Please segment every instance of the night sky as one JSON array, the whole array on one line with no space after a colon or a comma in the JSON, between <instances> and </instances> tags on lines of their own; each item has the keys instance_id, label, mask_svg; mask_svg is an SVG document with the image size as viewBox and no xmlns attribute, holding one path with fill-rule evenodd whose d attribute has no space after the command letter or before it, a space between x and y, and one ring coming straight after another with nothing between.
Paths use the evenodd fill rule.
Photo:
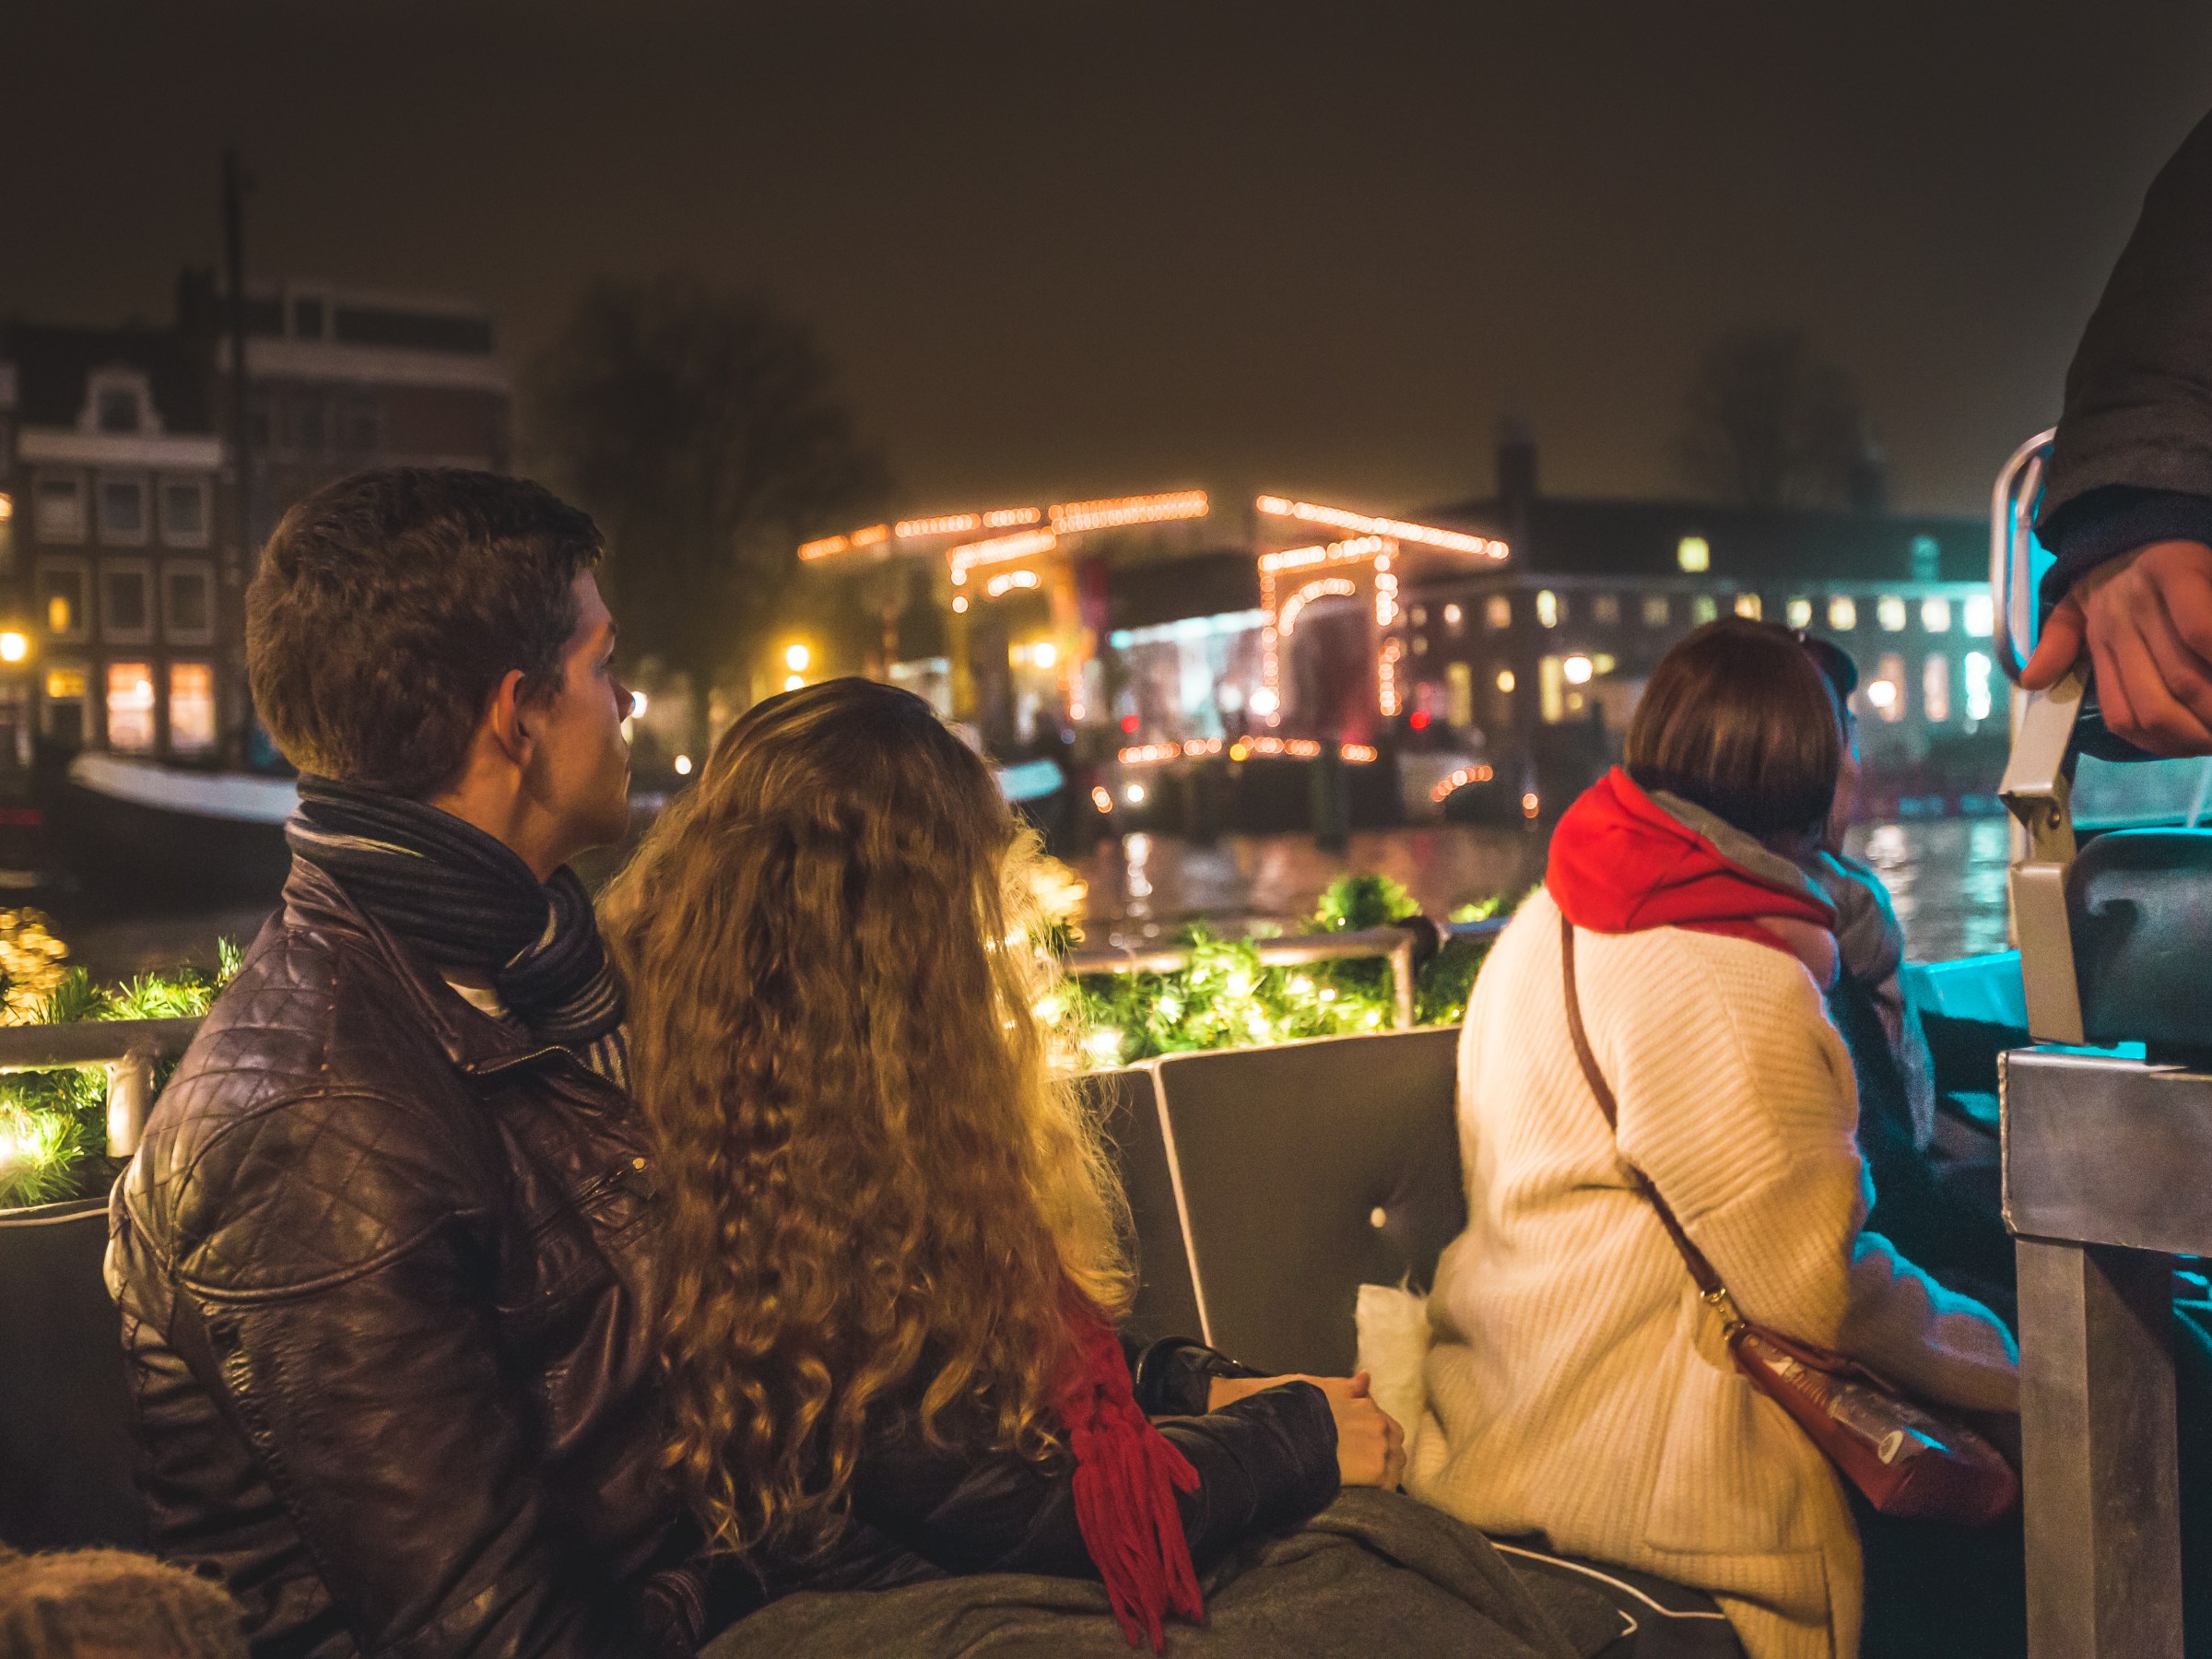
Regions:
<instances>
[{"instance_id":1,"label":"night sky","mask_svg":"<svg viewBox=\"0 0 2212 1659\"><path fill-rule=\"evenodd\" d=\"M2174 0L2065 5L1929 0L1842 6L1557 0L1426 6L796 0L781 6L525 0L510 5L8 0L0 309L62 322L165 317L177 265L216 258L218 151L235 140L256 175L248 258L254 274L483 300L518 362L544 341L590 276L681 268L770 290L820 327L866 429L885 441L908 508L954 508L1202 484L1399 507L1486 490L1500 415L1534 424L1547 489L1619 494L1671 491L1677 411L1697 349L1740 324L1795 324L1859 379L1902 507L1978 512L2004 453L2055 413L2065 362L2150 176L2212 99L2212 8Z\"/></svg>"}]
</instances>

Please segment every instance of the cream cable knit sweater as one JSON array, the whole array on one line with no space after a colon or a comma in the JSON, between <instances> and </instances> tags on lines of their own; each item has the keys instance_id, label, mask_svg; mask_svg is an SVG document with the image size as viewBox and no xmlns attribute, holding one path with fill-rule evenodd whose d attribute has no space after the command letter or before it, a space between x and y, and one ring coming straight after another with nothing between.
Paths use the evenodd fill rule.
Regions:
<instances>
[{"instance_id":1,"label":"cream cable knit sweater","mask_svg":"<svg viewBox=\"0 0 2212 1659\"><path fill-rule=\"evenodd\" d=\"M1856 1537L1839 1480L1806 1435L1733 1369L1721 1332L1650 1207L1625 1183L1621 1153L1646 1171L1722 1275L1747 1317L1861 1358L1932 1398L1982 1409L2017 1406L2017 1356L2003 1325L1977 1304L1943 1290L1861 1227L1870 1191L1854 1140L1856 1097L1849 1057L1808 972L1794 958L1756 943L1672 928L1578 938L1577 972L1591 1044L1619 1100L1618 1151L1574 1057L1564 1016L1557 908L1540 889L1501 935L1476 984L1461 1043L1459 1114L1471 1220L1441 1259L1429 1311L1435 1335L1426 1366L1428 1408L1414 1440L1408 1488L1486 1530L1547 1532L1556 1547L1650 1571L1716 1594L1754 1659L1853 1659L1858 1645L1862 1573Z\"/></svg>"}]
</instances>

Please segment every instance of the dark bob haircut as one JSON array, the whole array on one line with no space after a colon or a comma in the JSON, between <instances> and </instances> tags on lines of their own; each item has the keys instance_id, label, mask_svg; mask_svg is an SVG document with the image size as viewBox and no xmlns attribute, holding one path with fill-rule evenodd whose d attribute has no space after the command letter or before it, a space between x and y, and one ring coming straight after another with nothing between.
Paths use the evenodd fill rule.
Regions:
<instances>
[{"instance_id":1,"label":"dark bob haircut","mask_svg":"<svg viewBox=\"0 0 2212 1659\"><path fill-rule=\"evenodd\" d=\"M563 650L579 623L574 578L597 565L604 547L593 519L532 482L463 469L393 468L361 473L318 489L287 512L265 549L246 596L246 658L254 705L279 748L300 771L416 797L435 794L458 779L475 731L505 674L520 669L528 697L556 688Z\"/></svg>"},{"instance_id":2,"label":"dark bob haircut","mask_svg":"<svg viewBox=\"0 0 2212 1659\"><path fill-rule=\"evenodd\" d=\"M1675 645L1662 659L1647 686L1627 733L1625 763L1630 778L1645 791L1662 790L1694 803L1757 839L1817 830L1826 822L1839 781L1842 745L1837 706L1825 675L1790 632L1774 624L1728 618L1701 626Z\"/></svg>"}]
</instances>

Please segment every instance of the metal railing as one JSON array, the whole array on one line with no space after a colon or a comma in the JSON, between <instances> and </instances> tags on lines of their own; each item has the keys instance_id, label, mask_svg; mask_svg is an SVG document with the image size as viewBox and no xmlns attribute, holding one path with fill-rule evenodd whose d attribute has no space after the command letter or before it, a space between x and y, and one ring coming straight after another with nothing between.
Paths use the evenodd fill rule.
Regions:
<instances>
[{"instance_id":1,"label":"metal railing","mask_svg":"<svg viewBox=\"0 0 2212 1659\"><path fill-rule=\"evenodd\" d=\"M2028 651L2032 651L2036 634L2036 606L2032 578L2032 528L2055 435L2055 428L2036 435L2019 447L2000 470L1992 497L1991 584L1993 602L1993 654L2004 677L2018 685Z\"/></svg>"},{"instance_id":2,"label":"metal railing","mask_svg":"<svg viewBox=\"0 0 2212 1659\"><path fill-rule=\"evenodd\" d=\"M202 1023L196 1017L136 1020L89 1020L62 1024L0 1027L0 1073L101 1066L108 1072L108 1143L111 1157L127 1158L135 1152L154 1097L153 1077L157 1063L181 1055Z\"/></svg>"}]
</instances>

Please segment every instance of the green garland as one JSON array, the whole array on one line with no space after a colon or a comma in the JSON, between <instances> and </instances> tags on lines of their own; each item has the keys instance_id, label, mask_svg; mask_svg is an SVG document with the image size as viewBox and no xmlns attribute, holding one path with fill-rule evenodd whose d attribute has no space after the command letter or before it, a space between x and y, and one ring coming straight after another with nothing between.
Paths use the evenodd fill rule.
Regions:
<instances>
[{"instance_id":1,"label":"green garland","mask_svg":"<svg viewBox=\"0 0 2212 1659\"><path fill-rule=\"evenodd\" d=\"M75 1067L11 1075L0 1080L0 1209L95 1195L112 1182L118 1167L107 1155L106 1077L100 1067ZM241 951L229 940L220 942L214 971L188 966L168 974L145 974L124 984L96 988L81 968L65 971L38 1010L35 1023L65 1024L89 1020L125 1020L204 1016L215 994L237 970ZM156 1088L166 1082L174 1062L157 1069Z\"/></svg>"},{"instance_id":2,"label":"green garland","mask_svg":"<svg viewBox=\"0 0 2212 1659\"><path fill-rule=\"evenodd\" d=\"M1063 1062L1085 1068L1112 1067L1165 1054L1388 1030L1393 1020L1394 987L1386 960L1352 959L1299 968L1265 966L1255 938L1228 939L1197 924L1183 935L1193 953L1188 968L1167 973L1084 975L1069 979L1038 1006ZM18 1074L0 1080L0 1209L96 1194L118 1173L106 1153L106 1082L100 1067ZM190 967L107 988L95 987L81 969L64 971L35 1012L40 1023L200 1017L239 966L239 948L224 940L213 972ZM1347 875L1329 884L1302 926L1307 933L1356 932L1409 920L1420 910L1403 885L1386 877ZM1418 969L1416 1023L1433 1027L1460 1021L1488 941L1452 940ZM1494 915L1500 901L1493 899L1453 912L1453 922ZM1059 923L1046 947L1064 955L1074 935Z\"/></svg>"},{"instance_id":3,"label":"green garland","mask_svg":"<svg viewBox=\"0 0 2212 1659\"><path fill-rule=\"evenodd\" d=\"M1059 1039L1058 1048L1087 1068L1112 1067L1169 1053L1245 1046L1390 1029L1394 993L1388 961L1355 958L1307 967L1265 967L1260 959L1259 937L1230 941L1196 924L1182 935L1193 955L1189 966L1174 972L1078 975L1044 1000L1039 1010ZM1418 904L1403 885L1385 876L1347 876L1329 884L1304 926L1311 933L1361 931L1407 920L1420 913ZM1416 1019L1422 1026L1459 1021L1488 941L1452 940L1419 968L1416 985ZM1478 920L1496 912L1494 899L1453 912L1453 921Z\"/></svg>"}]
</instances>

